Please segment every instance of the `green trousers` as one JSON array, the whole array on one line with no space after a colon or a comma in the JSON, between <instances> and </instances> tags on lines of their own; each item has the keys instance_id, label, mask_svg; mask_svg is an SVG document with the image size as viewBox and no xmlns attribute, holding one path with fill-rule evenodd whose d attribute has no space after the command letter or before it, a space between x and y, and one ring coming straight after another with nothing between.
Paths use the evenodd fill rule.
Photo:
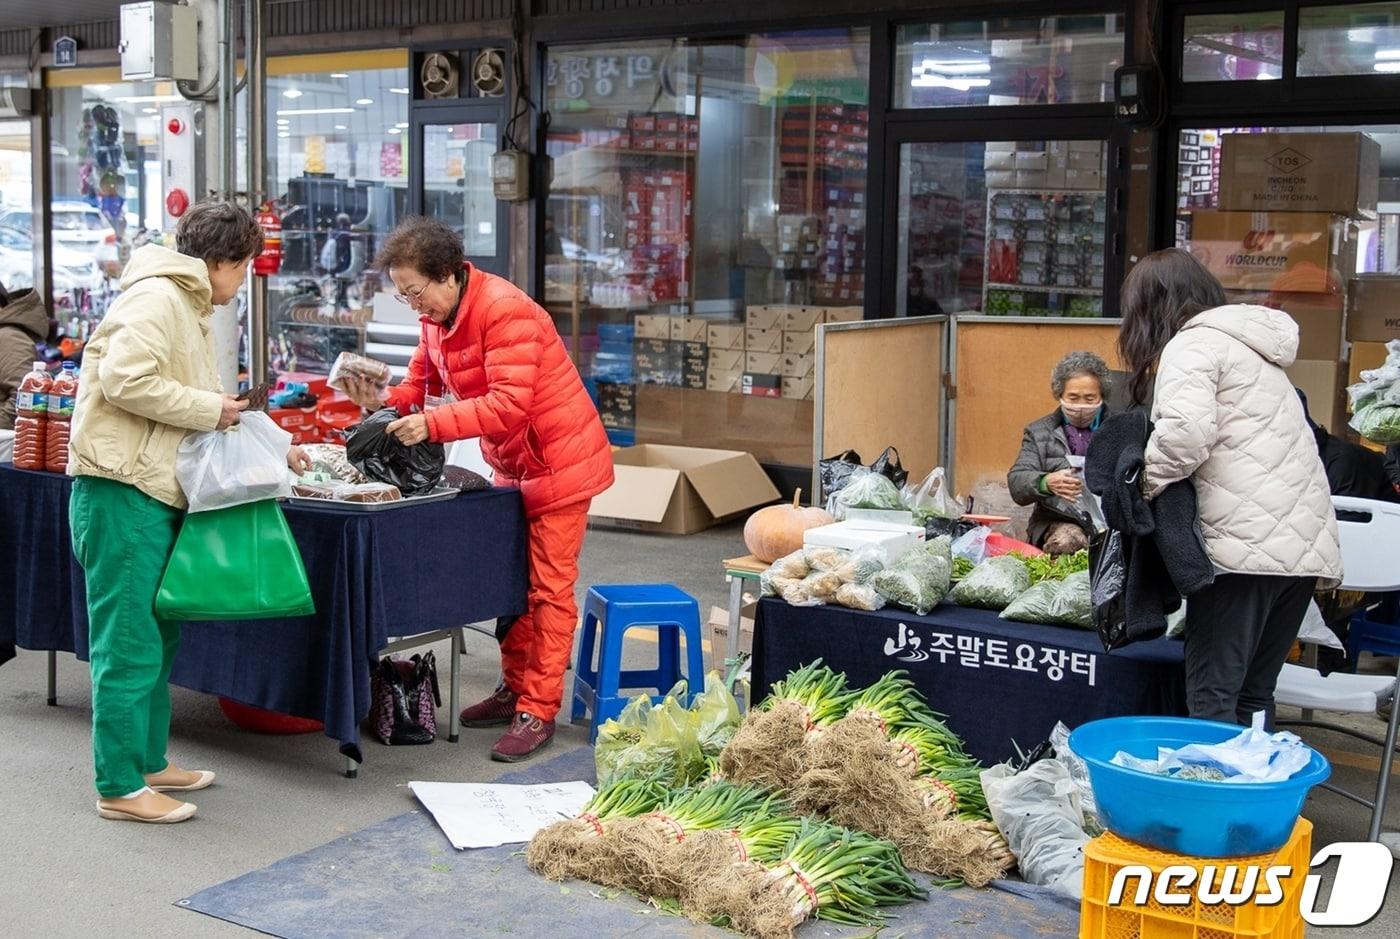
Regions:
<instances>
[{"instance_id":1,"label":"green trousers","mask_svg":"<svg viewBox=\"0 0 1400 939\"><path fill-rule=\"evenodd\" d=\"M80 477L75 480L69 506L74 552L86 575L93 718L93 744L97 791L107 798L128 794L145 786L144 775L165 769L171 706L168 680L180 637L180 624L158 620L154 611L155 598L183 519L183 513L152 499L134 487L103 479Z\"/></svg>"}]
</instances>

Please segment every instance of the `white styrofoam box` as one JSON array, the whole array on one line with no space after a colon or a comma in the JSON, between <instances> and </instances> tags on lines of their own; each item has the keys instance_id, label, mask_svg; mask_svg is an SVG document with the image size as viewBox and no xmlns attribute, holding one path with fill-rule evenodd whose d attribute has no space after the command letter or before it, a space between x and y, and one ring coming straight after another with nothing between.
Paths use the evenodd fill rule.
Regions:
<instances>
[{"instance_id":1,"label":"white styrofoam box","mask_svg":"<svg viewBox=\"0 0 1400 939\"><path fill-rule=\"evenodd\" d=\"M810 529L804 533L804 547L830 547L853 551L869 547L874 548L881 553L883 563L888 566L898 561L905 553L925 540L925 531L920 528L876 521L856 520L848 520Z\"/></svg>"},{"instance_id":2,"label":"white styrofoam box","mask_svg":"<svg viewBox=\"0 0 1400 939\"><path fill-rule=\"evenodd\" d=\"M876 521L908 527L914 527L914 517L912 512L905 510L888 510L861 508L846 508L844 516L846 520L857 521Z\"/></svg>"}]
</instances>

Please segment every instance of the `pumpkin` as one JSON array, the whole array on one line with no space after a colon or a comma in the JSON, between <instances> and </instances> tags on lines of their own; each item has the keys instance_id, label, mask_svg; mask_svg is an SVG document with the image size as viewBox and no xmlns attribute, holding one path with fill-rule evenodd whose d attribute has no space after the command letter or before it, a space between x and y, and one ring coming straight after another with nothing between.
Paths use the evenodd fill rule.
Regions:
<instances>
[{"instance_id":1,"label":"pumpkin","mask_svg":"<svg viewBox=\"0 0 1400 939\"><path fill-rule=\"evenodd\" d=\"M780 505L763 508L752 514L745 525L744 540L751 554L763 563L771 563L803 547L805 530L833 523L835 518L821 508L800 506L802 490L798 489L791 505Z\"/></svg>"}]
</instances>

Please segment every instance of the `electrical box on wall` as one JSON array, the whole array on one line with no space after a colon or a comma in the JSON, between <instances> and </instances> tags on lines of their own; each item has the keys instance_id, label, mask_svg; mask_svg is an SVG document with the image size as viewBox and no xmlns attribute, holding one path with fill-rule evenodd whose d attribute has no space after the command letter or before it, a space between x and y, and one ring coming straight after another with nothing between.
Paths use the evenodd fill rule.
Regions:
<instances>
[{"instance_id":1,"label":"electrical box on wall","mask_svg":"<svg viewBox=\"0 0 1400 939\"><path fill-rule=\"evenodd\" d=\"M1153 126L1158 122L1160 109L1159 74L1153 66L1123 66L1115 71L1115 114L1120 122L1137 127Z\"/></svg>"},{"instance_id":2,"label":"electrical box on wall","mask_svg":"<svg viewBox=\"0 0 1400 939\"><path fill-rule=\"evenodd\" d=\"M119 51L121 59L121 76L124 81L160 79L193 80L198 78L197 16L193 8L164 0L146 0L121 6Z\"/></svg>"},{"instance_id":3,"label":"electrical box on wall","mask_svg":"<svg viewBox=\"0 0 1400 939\"><path fill-rule=\"evenodd\" d=\"M165 194L163 209L163 226L166 231L172 231L190 206L204 194L205 159L203 125L203 109L201 105L191 102L168 105L161 109L160 159L163 176L162 187Z\"/></svg>"},{"instance_id":4,"label":"electrical box on wall","mask_svg":"<svg viewBox=\"0 0 1400 939\"><path fill-rule=\"evenodd\" d=\"M522 201L529 198L529 153L522 150L500 150L493 155L491 161L491 174L494 195L498 200L511 201Z\"/></svg>"}]
</instances>

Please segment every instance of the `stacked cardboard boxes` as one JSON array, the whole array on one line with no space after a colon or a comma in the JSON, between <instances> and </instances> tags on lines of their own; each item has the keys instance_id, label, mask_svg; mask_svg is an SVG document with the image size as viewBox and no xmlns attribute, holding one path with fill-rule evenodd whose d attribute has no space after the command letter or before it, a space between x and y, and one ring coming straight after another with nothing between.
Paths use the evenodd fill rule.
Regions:
<instances>
[{"instance_id":1,"label":"stacked cardboard boxes","mask_svg":"<svg viewBox=\"0 0 1400 939\"><path fill-rule=\"evenodd\" d=\"M1103 141L1050 141L1033 149L1022 144L995 141L985 144L984 165L987 189L1069 190L1104 191L1106 170L1106 151Z\"/></svg>"},{"instance_id":2,"label":"stacked cardboard boxes","mask_svg":"<svg viewBox=\"0 0 1400 939\"><path fill-rule=\"evenodd\" d=\"M1261 304L1286 311L1299 323L1299 358L1289 370L1290 377L1307 394L1314 419L1333 432L1342 432L1345 419L1343 387L1347 374L1347 339L1363 339L1363 329L1345 326L1358 240L1356 220L1376 217L1380 146L1364 134L1269 133L1224 135L1221 141L1219 211L1196 211L1190 218L1190 249L1225 286L1231 302Z\"/></svg>"}]
</instances>

